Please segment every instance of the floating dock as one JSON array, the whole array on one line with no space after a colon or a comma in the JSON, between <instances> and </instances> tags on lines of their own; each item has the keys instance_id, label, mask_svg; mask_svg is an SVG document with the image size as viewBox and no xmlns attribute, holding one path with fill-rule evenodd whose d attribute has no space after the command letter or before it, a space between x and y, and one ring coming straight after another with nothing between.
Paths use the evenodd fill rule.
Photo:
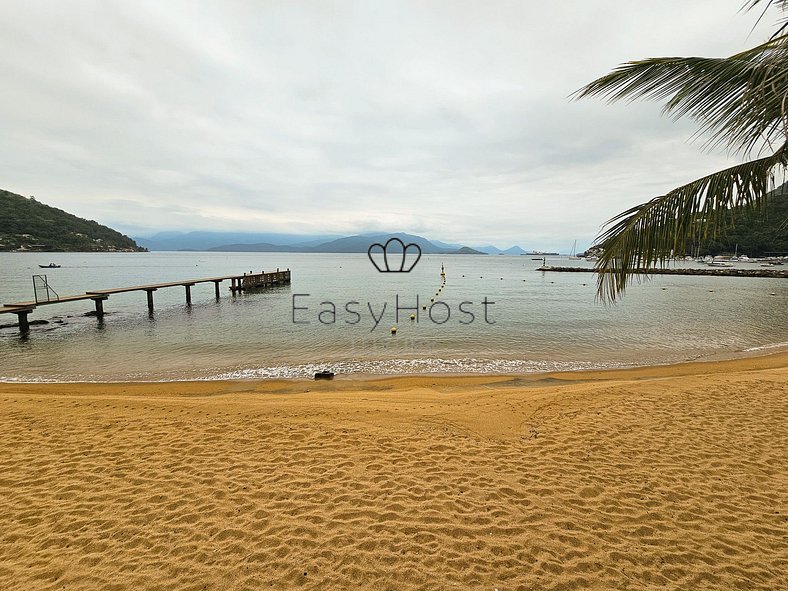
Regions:
<instances>
[{"instance_id":1,"label":"floating dock","mask_svg":"<svg viewBox=\"0 0 788 591\"><path fill-rule=\"evenodd\" d=\"M215 283L215 297L220 299L220 283L230 280L229 288L233 294L250 289L255 289L287 284L291 282L291 273L289 269L282 271L278 269L274 272L251 272L238 275L232 275L153 284L100 290L88 291L83 294L66 296L62 297L58 296L44 300L10 303L0 305L0 314L7 313L16 314L19 320L19 330L23 333L29 332L29 314L39 306L78 301L90 300L94 302L96 316L100 318L104 315L103 302L108 299L110 295L138 291L144 291L147 295L147 304L149 312L153 312L154 308L153 293L159 289L171 287L185 287L185 303L191 306L191 286L202 283Z\"/></svg>"}]
</instances>

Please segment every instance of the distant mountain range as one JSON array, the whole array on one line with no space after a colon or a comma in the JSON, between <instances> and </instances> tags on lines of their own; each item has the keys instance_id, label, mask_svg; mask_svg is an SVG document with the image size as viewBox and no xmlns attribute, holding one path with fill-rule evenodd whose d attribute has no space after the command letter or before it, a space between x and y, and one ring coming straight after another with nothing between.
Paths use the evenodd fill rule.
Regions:
<instances>
[{"instance_id":1,"label":"distant mountain range","mask_svg":"<svg viewBox=\"0 0 788 591\"><path fill-rule=\"evenodd\" d=\"M424 254L495 254L518 255L526 252L517 245L503 251L493 246L477 247L472 248L464 245L446 243L406 233L374 233L340 237L327 235L301 235L266 233L254 234L250 233L212 232L201 231L184 233L174 232L162 232L148 238L136 238L137 243L151 250L180 251L189 250L225 252L300 252L323 253L366 253L370 245L375 242L383 243L394 236L406 243L418 244Z\"/></svg>"},{"instance_id":2,"label":"distant mountain range","mask_svg":"<svg viewBox=\"0 0 788 591\"><path fill-rule=\"evenodd\" d=\"M94 221L86 220L26 197L0 189L0 250L71 251L190 251L344 253L366 253L372 243L384 243L391 238L398 238L406 244L416 243L424 254L507 254L518 255L526 252L516 245L503 251L494 246L472 247L444 242L406 233L371 233L348 236L321 234L253 233L198 231L186 232L168 231L133 239Z\"/></svg>"},{"instance_id":3,"label":"distant mountain range","mask_svg":"<svg viewBox=\"0 0 788 591\"><path fill-rule=\"evenodd\" d=\"M186 232L168 231L159 233L147 238L137 238L137 243L151 250L160 251L174 251L193 250L204 251L215 248L222 250L226 247L242 245L267 244L279 247L288 246L303 247L316 246L338 237L334 235L302 235L278 233L250 233L199 231Z\"/></svg>"},{"instance_id":4,"label":"distant mountain range","mask_svg":"<svg viewBox=\"0 0 788 591\"><path fill-rule=\"evenodd\" d=\"M391 238L398 238L406 244L416 243L424 254L477 254L482 255L486 253L466 247L441 247L423 237L404 233L357 235L338 238L317 244L301 243L285 245L262 242L249 244L239 243L212 247L205 250L211 251L234 252L295 252L318 253L366 253L371 245L376 242L383 244Z\"/></svg>"}]
</instances>

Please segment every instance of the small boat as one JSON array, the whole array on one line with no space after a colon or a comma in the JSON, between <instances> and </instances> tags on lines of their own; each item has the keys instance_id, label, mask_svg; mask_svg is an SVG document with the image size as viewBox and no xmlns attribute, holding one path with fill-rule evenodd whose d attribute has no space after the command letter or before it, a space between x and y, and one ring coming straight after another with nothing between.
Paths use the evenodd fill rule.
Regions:
<instances>
[{"instance_id":1,"label":"small boat","mask_svg":"<svg viewBox=\"0 0 788 591\"><path fill-rule=\"evenodd\" d=\"M715 260L713 260L706 263L706 264L711 267L734 267L731 264L723 261Z\"/></svg>"},{"instance_id":2,"label":"small boat","mask_svg":"<svg viewBox=\"0 0 788 591\"><path fill-rule=\"evenodd\" d=\"M51 263L47 265L37 265L41 268L61 268L61 265L55 264L56 263Z\"/></svg>"}]
</instances>

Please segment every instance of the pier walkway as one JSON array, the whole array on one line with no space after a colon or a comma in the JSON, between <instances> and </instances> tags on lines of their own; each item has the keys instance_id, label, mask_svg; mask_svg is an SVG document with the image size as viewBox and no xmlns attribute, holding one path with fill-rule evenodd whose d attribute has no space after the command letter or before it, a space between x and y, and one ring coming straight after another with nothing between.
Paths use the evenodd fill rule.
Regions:
<instances>
[{"instance_id":1,"label":"pier walkway","mask_svg":"<svg viewBox=\"0 0 788 591\"><path fill-rule=\"evenodd\" d=\"M289 269L281 272L278 268L275 272L246 273L239 275L231 275L126 287L88 291L83 294L64 296L59 296L49 299L10 303L6 303L0 306L0 314L7 313L15 313L19 320L19 331L25 333L29 331L28 315L39 306L78 301L90 300L94 302L96 316L100 317L104 316L103 303L110 295L138 291L146 291L148 308L151 313L154 308L153 293L159 289L171 287L184 287L186 304L191 306L191 286L202 283L214 283L216 299L220 298L220 283L230 280L229 288L233 294L250 289L255 289L291 283L291 273Z\"/></svg>"}]
</instances>

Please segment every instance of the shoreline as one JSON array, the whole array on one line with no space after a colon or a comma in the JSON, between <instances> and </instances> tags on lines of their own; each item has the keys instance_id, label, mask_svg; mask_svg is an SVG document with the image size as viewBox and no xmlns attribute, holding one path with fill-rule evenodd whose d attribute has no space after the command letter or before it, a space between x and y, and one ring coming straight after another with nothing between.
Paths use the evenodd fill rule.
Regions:
<instances>
[{"instance_id":1,"label":"shoreline","mask_svg":"<svg viewBox=\"0 0 788 591\"><path fill-rule=\"evenodd\" d=\"M579 367L575 369L535 369L531 371L452 371L448 370L378 373L374 371L359 371L343 373L341 365L346 364L347 360L307 364L313 368L307 375L275 376L252 375L244 376L227 376L233 373L256 372L268 369L301 368L305 365L275 366L223 372L207 377L187 377L143 379L118 379L64 380L45 378L21 378L0 376L0 393L5 385L104 385L111 386L135 384L159 385L189 383L218 383L231 382L235 383L300 382L313 383L313 371L335 371L336 375L331 381L355 381L360 382L402 378L407 379L458 378L495 377L527 378L535 376L576 375L580 373L614 372L654 368L667 368L703 362L715 363L783 354L788 354L788 343L783 341L730 352L718 353L700 353L685 360L648 362L640 365L628 365L624 362L594 367L581 367L584 365L595 365L592 361L574 361ZM444 363L449 362L516 363L527 361L515 359L432 359ZM388 360L366 360L380 363L393 362L412 362L418 359L392 359ZM548 364L543 360L531 360L532 364ZM559 361L554 363L569 364L574 362Z\"/></svg>"},{"instance_id":2,"label":"shoreline","mask_svg":"<svg viewBox=\"0 0 788 591\"><path fill-rule=\"evenodd\" d=\"M388 384L401 387L440 382L444 385L453 384L495 384L510 381L523 385L548 381L555 383L599 382L624 380L665 379L675 377L781 368L788 367L788 350L764 353L759 351L730 358L693 360L674 363L616 368L586 369L522 373L439 373L389 374L339 374L331 380L317 380L303 377L283 378L200 379L149 381L71 381L53 382L17 381L0 381L0 394L7 393L18 385L27 390L39 389L43 391L77 387L116 389L120 388L159 389L171 387L187 386L192 390L209 391L213 388L248 387L248 391L264 393L270 390L280 391L284 387L294 390L309 385L310 391L329 390L346 390L367 385Z\"/></svg>"}]
</instances>

